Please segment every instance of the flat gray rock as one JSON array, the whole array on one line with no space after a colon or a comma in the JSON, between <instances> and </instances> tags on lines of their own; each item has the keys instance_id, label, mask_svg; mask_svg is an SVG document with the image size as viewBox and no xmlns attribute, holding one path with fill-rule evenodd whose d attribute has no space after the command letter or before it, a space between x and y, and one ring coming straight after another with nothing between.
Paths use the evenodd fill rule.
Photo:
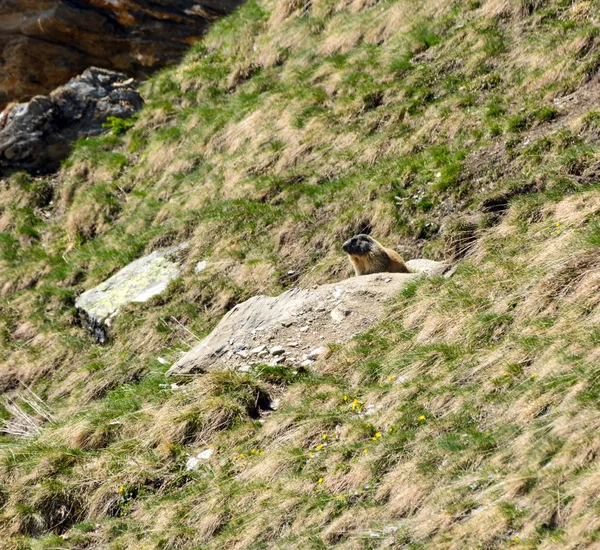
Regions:
<instances>
[{"instance_id":1,"label":"flat gray rock","mask_svg":"<svg viewBox=\"0 0 600 550\"><path fill-rule=\"evenodd\" d=\"M385 313L385 303L395 296L411 281L420 276L418 271L410 274L382 273L350 278L336 283L324 285L309 289L292 289L276 297L257 296L237 305L227 313L211 333L169 369L167 375L180 375L202 372L219 368L240 369L275 361L256 350L268 350L276 347L278 351L277 364L300 367L316 348L323 348L326 355L326 344L344 342L378 322ZM436 261L423 264L415 264L414 270L433 274ZM332 319L332 312L343 312Z\"/></svg>"},{"instance_id":2,"label":"flat gray rock","mask_svg":"<svg viewBox=\"0 0 600 550\"><path fill-rule=\"evenodd\" d=\"M85 292L77 298L75 305L80 314L83 325L95 335L97 342L105 343L107 339L107 331L111 320L123 306L133 302L142 303L163 292L171 281L179 277L180 269L176 254L187 245L154 252L131 263L103 283Z\"/></svg>"}]
</instances>

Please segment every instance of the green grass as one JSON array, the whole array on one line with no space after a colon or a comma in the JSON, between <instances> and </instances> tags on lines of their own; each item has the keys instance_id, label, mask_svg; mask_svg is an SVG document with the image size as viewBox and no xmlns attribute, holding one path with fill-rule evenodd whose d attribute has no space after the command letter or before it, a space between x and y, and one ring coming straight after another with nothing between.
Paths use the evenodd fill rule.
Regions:
<instances>
[{"instance_id":1,"label":"green grass","mask_svg":"<svg viewBox=\"0 0 600 550\"><path fill-rule=\"evenodd\" d=\"M573 117L553 100L577 91L597 70L596 31L585 4L550 0L512 3L505 9L478 2L415 5L404 1L359 5L251 2L216 23L179 65L156 74L143 84L145 108L132 120L110 120L107 135L80 141L54 180L17 173L2 181L0 203L0 381L8 396L25 383L37 392L57 418L30 440L0 436L0 548L232 548L435 548L522 548L587 545L598 533L580 527L597 523L595 440L598 407L596 249L600 241L596 172L598 114L591 106ZM248 374L218 372L174 381L163 376L169 365L210 331L231 307L250 296L339 280L351 274L339 244L357 232L369 232L408 257L457 258L453 278L421 279L407 285L389 307L385 320L342 345L331 346L328 359L304 371L261 365ZM126 307L113 324L114 337L106 347L96 347L75 321L74 298L145 253L185 241L190 242L181 278L156 300ZM193 472L186 469L188 458L211 446L215 457ZM205 258L210 268L196 275L192 266ZM268 408L273 398L282 398L278 410Z\"/></svg>"}]
</instances>

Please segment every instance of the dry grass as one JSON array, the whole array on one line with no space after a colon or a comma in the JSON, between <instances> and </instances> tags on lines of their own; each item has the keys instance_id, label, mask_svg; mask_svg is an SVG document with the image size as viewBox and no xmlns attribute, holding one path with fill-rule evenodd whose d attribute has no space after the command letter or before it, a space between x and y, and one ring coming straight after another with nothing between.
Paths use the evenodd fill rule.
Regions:
<instances>
[{"instance_id":1,"label":"dry grass","mask_svg":"<svg viewBox=\"0 0 600 550\"><path fill-rule=\"evenodd\" d=\"M268 2L250 2L214 28L179 67L160 73L143 87L148 104L125 139L111 137L82 143L55 179L45 183L18 174L3 180L0 192L0 384L9 401L0 411L6 431L30 437L2 436L0 456L0 531L14 548L252 548L579 548L597 545L598 429L598 223L600 196L594 176L598 157L593 14L598 2L518 1L389 3L365 1ZM262 370L249 374L216 372L173 382L162 377L167 367L213 327L225 310L253 295L338 280L352 273L339 243L357 232L368 232L408 257L452 257L460 262L452 279L432 279L409 286L389 307L385 322L332 353L307 374ZM116 322L113 341L98 349L73 321L73 298L146 252L185 240L191 242L181 280L156 301L126 308ZM186 469L188 458L212 446L215 454L193 472ZM20 381L26 381L40 398L19 398ZM207 259L209 268L196 275L195 263ZM276 412L266 407L273 396L281 399Z\"/></svg>"}]
</instances>

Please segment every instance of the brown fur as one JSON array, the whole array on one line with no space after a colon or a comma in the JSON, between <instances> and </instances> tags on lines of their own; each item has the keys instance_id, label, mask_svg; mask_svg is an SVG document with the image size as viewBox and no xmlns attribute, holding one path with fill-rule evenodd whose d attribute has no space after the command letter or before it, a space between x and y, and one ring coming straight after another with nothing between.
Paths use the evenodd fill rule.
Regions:
<instances>
[{"instance_id":1,"label":"brown fur","mask_svg":"<svg viewBox=\"0 0 600 550\"><path fill-rule=\"evenodd\" d=\"M371 247L367 254L361 255L349 254L349 259L353 266L357 276L383 272L409 273L410 272L401 256L395 251L391 249L383 247L379 242L371 238Z\"/></svg>"}]
</instances>

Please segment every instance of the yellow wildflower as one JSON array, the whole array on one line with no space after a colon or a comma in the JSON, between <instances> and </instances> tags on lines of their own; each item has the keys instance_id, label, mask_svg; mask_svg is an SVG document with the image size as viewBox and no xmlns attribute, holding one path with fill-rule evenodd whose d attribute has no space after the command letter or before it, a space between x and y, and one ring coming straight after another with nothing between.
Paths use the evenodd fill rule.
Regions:
<instances>
[{"instance_id":1,"label":"yellow wildflower","mask_svg":"<svg viewBox=\"0 0 600 550\"><path fill-rule=\"evenodd\" d=\"M369 451L365 448L363 451L364 454L367 454L368 452Z\"/></svg>"},{"instance_id":2,"label":"yellow wildflower","mask_svg":"<svg viewBox=\"0 0 600 550\"><path fill-rule=\"evenodd\" d=\"M327 434L323 434L322 437L323 440L326 440L328 438Z\"/></svg>"},{"instance_id":3,"label":"yellow wildflower","mask_svg":"<svg viewBox=\"0 0 600 550\"><path fill-rule=\"evenodd\" d=\"M375 437L378 438L382 437L382 434L380 432L376 432Z\"/></svg>"},{"instance_id":4,"label":"yellow wildflower","mask_svg":"<svg viewBox=\"0 0 600 550\"><path fill-rule=\"evenodd\" d=\"M324 445L320 444L315 448L319 451L322 450L323 446Z\"/></svg>"},{"instance_id":5,"label":"yellow wildflower","mask_svg":"<svg viewBox=\"0 0 600 550\"><path fill-rule=\"evenodd\" d=\"M319 484L323 483L323 478L319 478L318 481Z\"/></svg>"},{"instance_id":6,"label":"yellow wildflower","mask_svg":"<svg viewBox=\"0 0 600 550\"><path fill-rule=\"evenodd\" d=\"M420 421L424 421L426 419L425 415L420 415L418 419Z\"/></svg>"}]
</instances>

